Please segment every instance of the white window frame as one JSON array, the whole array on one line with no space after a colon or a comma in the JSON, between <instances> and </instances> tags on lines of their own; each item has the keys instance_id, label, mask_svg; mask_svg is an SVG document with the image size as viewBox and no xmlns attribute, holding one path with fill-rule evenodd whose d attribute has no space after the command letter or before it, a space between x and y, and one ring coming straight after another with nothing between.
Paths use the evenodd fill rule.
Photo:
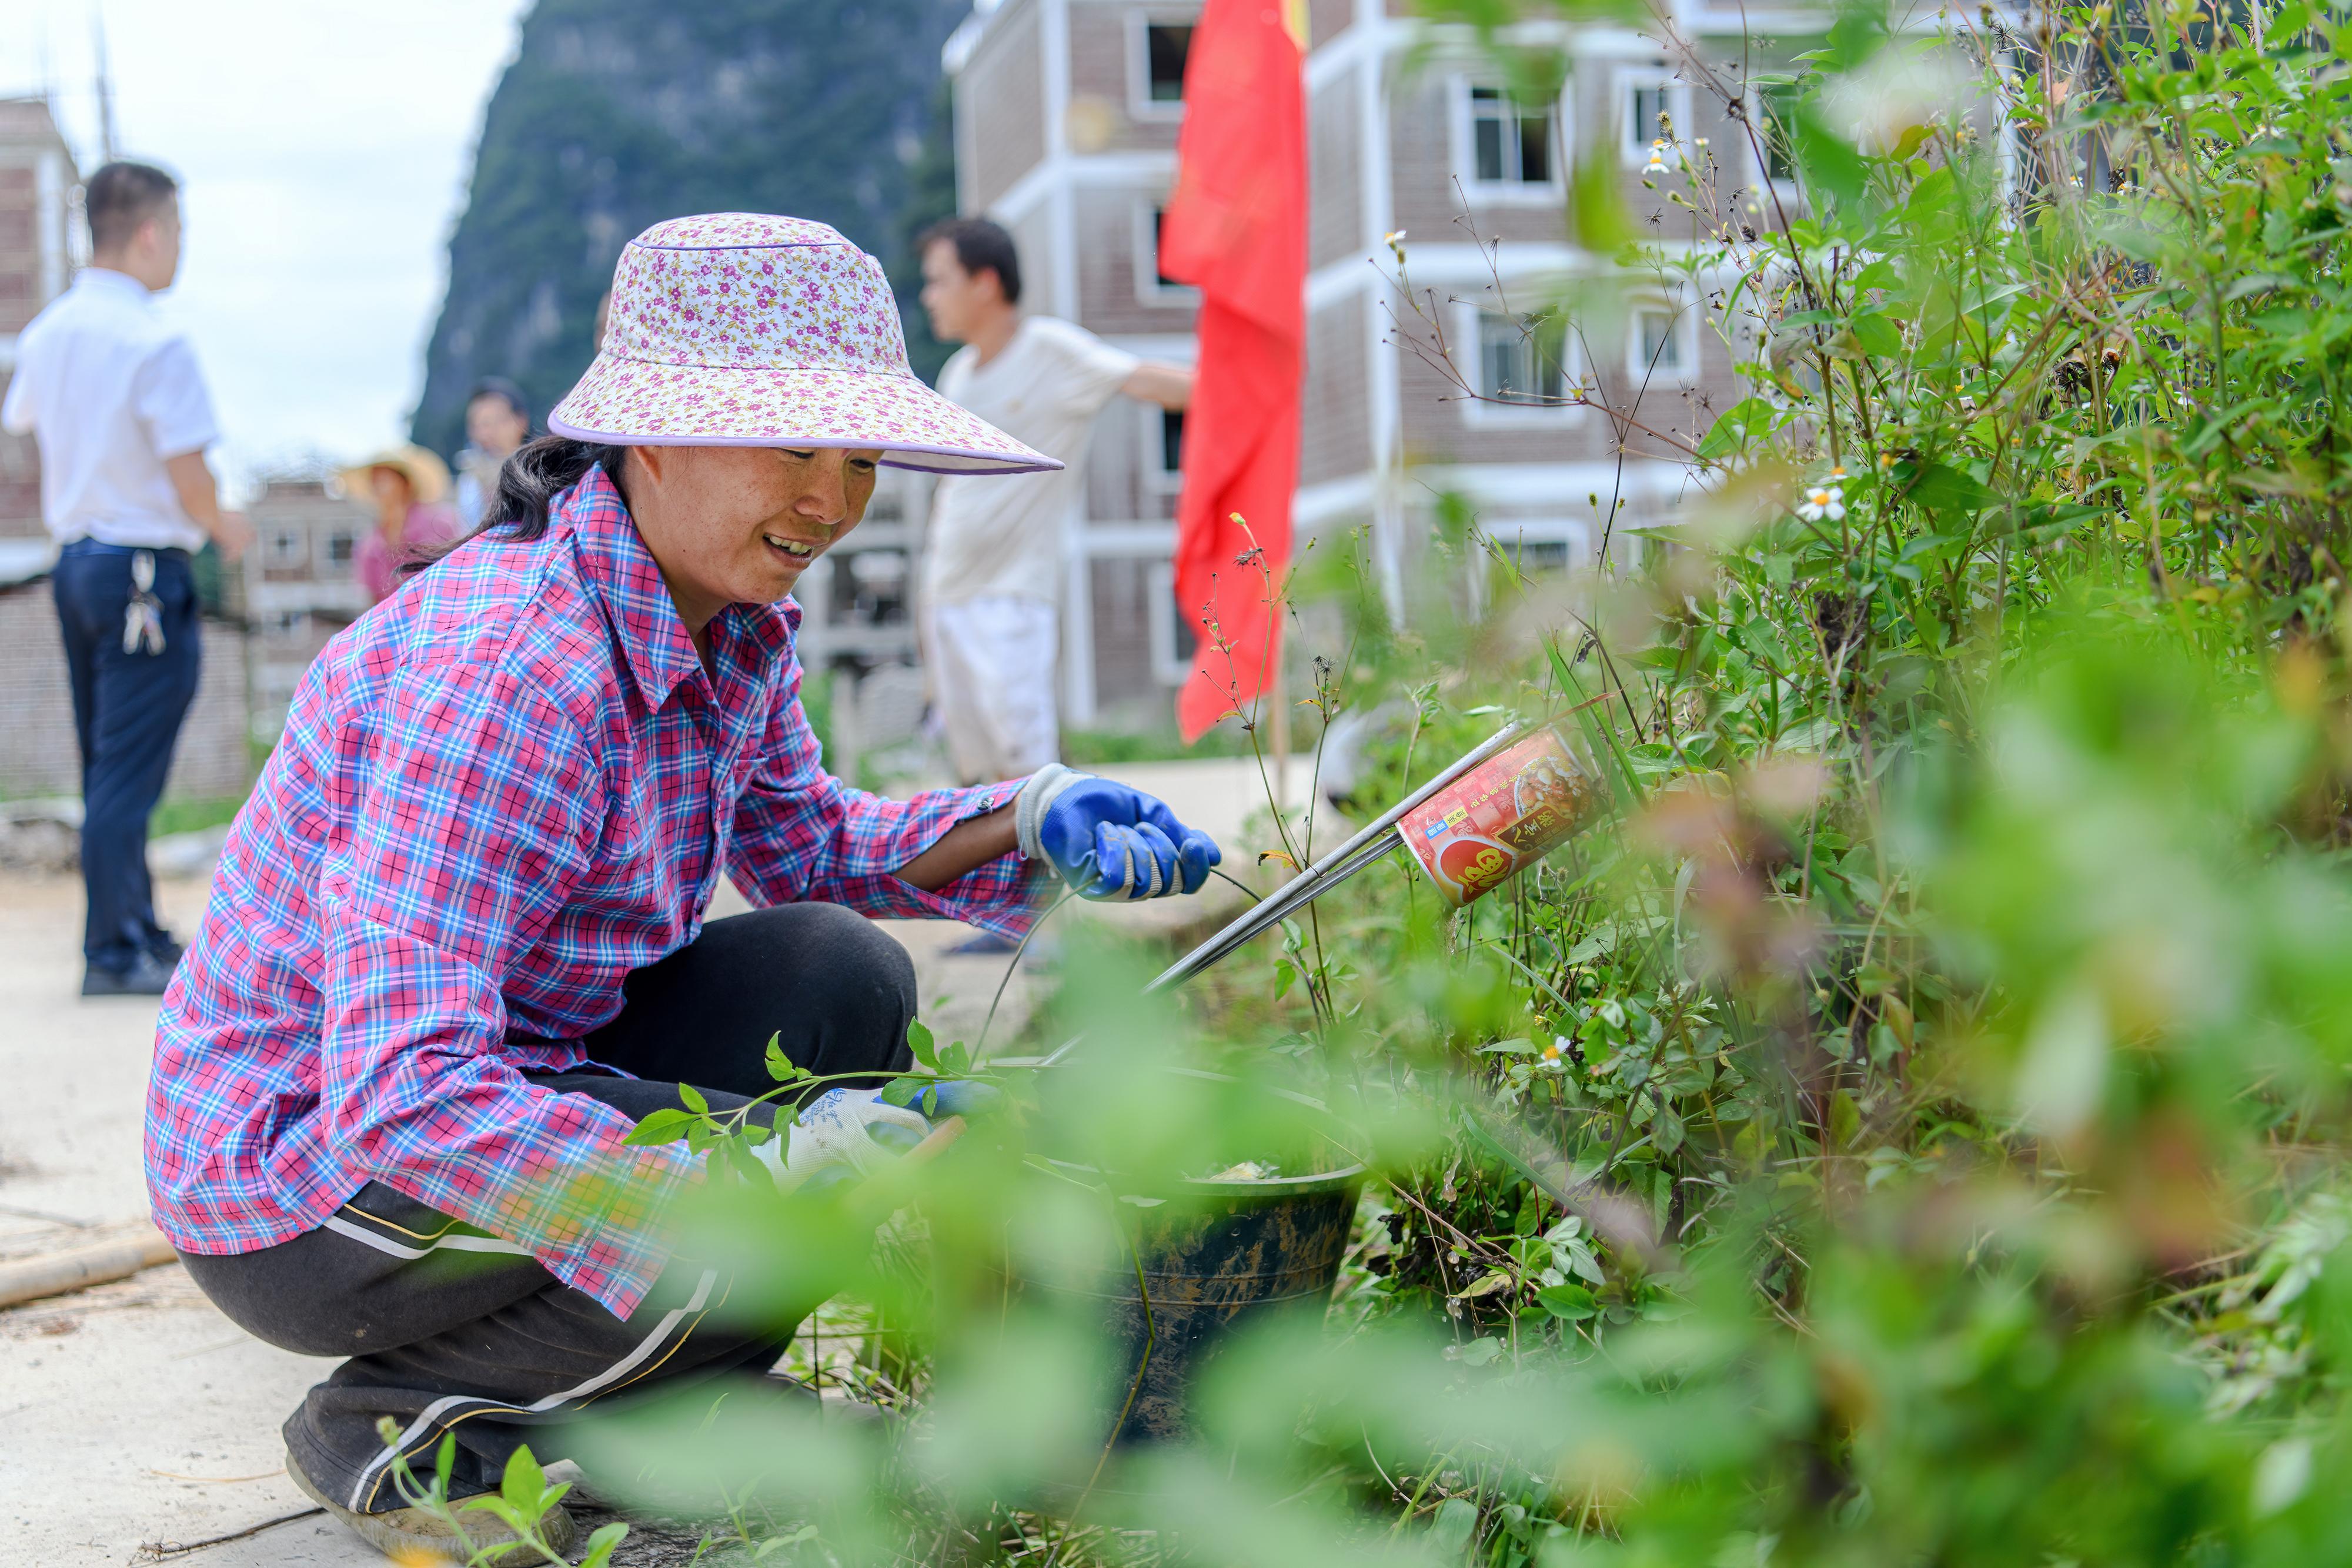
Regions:
<instances>
[{"instance_id":1,"label":"white window frame","mask_svg":"<svg viewBox=\"0 0 2352 1568\"><path fill-rule=\"evenodd\" d=\"M1164 454L1164 419L1169 411L1153 402L1133 400L1141 423L1144 490L1149 496L1164 497L1179 494L1183 477L1181 469L1171 470L1163 466L1161 460Z\"/></svg>"},{"instance_id":2,"label":"white window frame","mask_svg":"<svg viewBox=\"0 0 2352 1568\"><path fill-rule=\"evenodd\" d=\"M1453 172L1461 190L1477 205L1558 206L1567 195L1567 172L1574 161L1570 91L1565 84L1551 109L1554 127L1549 179L1541 183L1481 180L1477 175L1472 89L1485 88L1507 92L1507 87L1495 79L1465 73L1453 76L1448 84Z\"/></svg>"},{"instance_id":3,"label":"white window frame","mask_svg":"<svg viewBox=\"0 0 2352 1568\"><path fill-rule=\"evenodd\" d=\"M291 523L272 526L265 564L269 569L307 569L310 563L311 548L308 529ZM280 549L281 545L290 547Z\"/></svg>"},{"instance_id":4,"label":"white window frame","mask_svg":"<svg viewBox=\"0 0 2352 1568\"><path fill-rule=\"evenodd\" d=\"M1487 313L1526 315L1524 310L1503 311L1482 298L1467 298L1455 302L1456 361L1466 384L1479 394L1462 401L1461 414L1465 426L1481 429L1554 429L1580 423L1590 410L1590 404L1566 401L1554 404L1490 402L1484 386L1484 344L1481 318ZM1563 392L1583 387L1582 350L1575 319L1571 315L1563 332L1560 366Z\"/></svg>"},{"instance_id":5,"label":"white window frame","mask_svg":"<svg viewBox=\"0 0 2352 1568\"><path fill-rule=\"evenodd\" d=\"M1169 101L1154 99L1150 95L1149 28L1157 26L1184 26L1198 29L1200 11L1160 10L1131 11L1128 16L1128 110L1131 118L1140 122L1171 123L1182 120L1185 107L1181 99Z\"/></svg>"},{"instance_id":6,"label":"white window frame","mask_svg":"<svg viewBox=\"0 0 2352 1568\"><path fill-rule=\"evenodd\" d=\"M1158 268L1158 241L1155 214L1164 210L1166 196L1156 193L1140 197L1134 203L1132 223L1135 288L1139 303L1157 308L1192 307L1199 303L1199 289L1190 285L1160 283Z\"/></svg>"},{"instance_id":7,"label":"white window frame","mask_svg":"<svg viewBox=\"0 0 2352 1568\"><path fill-rule=\"evenodd\" d=\"M1672 65L1660 59L1621 65L1612 96L1622 157L1628 164L1647 165L1658 131L1654 114L1645 129L1636 130L1633 95L1639 90L1663 90L1667 113L1675 128L1678 146L1669 150L1668 168L1680 168L1688 155L1693 136L1691 91L1686 84L1675 80Z\"/></svg>"},{"instance_id":8,"label":"white window frame","mask_svg":"<svg viewBox=\"0 0 2352 1568\"><path fill-rule=\"evenodd\" d=\"M1698 309L1664 295L1639 296L1631 302L1626 318L1626 368L1630 389L1649 378L1652 385L1678 386L1691 384L1698 379ZM1652 313L1671 315L1671 331L1680 343L1683 362L1679 370L1660 366L1654 374L1643 349L1640 324L1643 315Z\"/></svg>"},{"instance_id":9,"label":"white window frame","mask_svg":"<svg viewBox=\"0 0 2352 1568\"><path fill-rule=\"evenodd\" d=\"M1180 623L1176 598L1174 566L1172 560L1154 559L1147 571L1147 612L1151 666L1154 677L1162 686L1181 686L1192 674L1192 661L1177 656L1177 631Z\"/></svg>"}]
</instances>

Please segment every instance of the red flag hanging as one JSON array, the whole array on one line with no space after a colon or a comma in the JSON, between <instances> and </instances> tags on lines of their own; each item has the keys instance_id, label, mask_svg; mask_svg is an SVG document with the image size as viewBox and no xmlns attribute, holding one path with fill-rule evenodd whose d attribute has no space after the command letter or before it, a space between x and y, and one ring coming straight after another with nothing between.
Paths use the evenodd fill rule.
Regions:
<instances>
[{"instance_id":1,"label":"red flag hanging","mask_svg":"<svg viewBox=\"0 0 2352 1568\"><path fill-rule=\"evenodd\" d=\"M1164 276L1199 287L1198 373L1186 420L1174 577L1181 612L1195 619L1195 669L1177 699L1180 730L1189 742L1271 685L1281 642L1277 592L1291 554L1291 506L1298 471L1308 195L1302 64L1306 47L1305 0L1208 0L1190 44L1176 181L1162 225L1160 266Z\"/></svg>"}]
</instances>

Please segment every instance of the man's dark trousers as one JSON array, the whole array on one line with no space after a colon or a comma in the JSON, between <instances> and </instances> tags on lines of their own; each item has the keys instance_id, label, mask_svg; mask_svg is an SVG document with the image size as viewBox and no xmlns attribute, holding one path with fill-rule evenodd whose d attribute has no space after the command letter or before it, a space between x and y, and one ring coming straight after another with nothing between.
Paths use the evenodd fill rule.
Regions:
<instances>
[{"instance_id":1,"label":"man's dark trousers","mask_svg":"<svg viewBox=\"0 0 2352 1568\"><path fill-rule=\"evenodd\" d=\"M175 743L200 680L200 613L190 556L181 549L151 549L164 647L159 652L124 649L125 617L133 591L133 558L139 551L83 539L65 545L52 577L68 669L82 768L81 860L88 901L84 951L89 967L117 973L130 969L142 949L152 949L167 938L155 918L145 853L148 822L163 789Z\"/></svg>"}]
</instances>

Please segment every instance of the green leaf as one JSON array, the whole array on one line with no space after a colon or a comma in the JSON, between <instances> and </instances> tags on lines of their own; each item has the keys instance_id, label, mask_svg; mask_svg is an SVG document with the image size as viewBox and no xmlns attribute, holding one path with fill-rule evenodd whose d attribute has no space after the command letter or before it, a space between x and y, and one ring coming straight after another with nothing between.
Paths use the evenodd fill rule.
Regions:
<instances>
[{"instance_id":1,"label":"green leaf","mask_svg":"<svg viewBox=\"0 0 2352 1568\"><path fill-rule=\"evenodd\" d=\"M679 1098L688 1109L697 1113L707 1114L709 1111L709 1104L704 1095L691 1084L682 1082L677 1085Z\"/></svg>"},{"instance_id":2,"label":"green leaf","mask_svg":"<svg viewBox=\"0 0 2352 1568\"><path fill-rule=\"evenodd\" d=\"M598 1528L588 1540L586 1555L582 1559L578 1568L607 1568L614 1549L626 1538L630 1528L625 1522L615 1521Z\"/></svg>"},{"instance_id":3,"label":"green leaf","mask_svg":"<svg viewBox=\"0 0 2352 1568\"><path fill-rule=\"evenodd\" d=\"M1612 256L1633 238L1634 227L1621 190L1619 155L1612 143L1578 159L1573 183L1571 204L1575 235L1584 248L1602 256Z\"/></svg>"},{"instance_id":4,"label":"green leaf","mask_svg":"<svg viewBox=\"0 0 2352 1568\"><path fill-rule=\"evenodd\" d=\"M1859 1134L1862 1125L1862 1118L1856 1103L1845 1090L1840 1088L1831 1095L1828 1111L1828 1131L1831 1145L1842 1149L1851 1145Z\"/></svg>"},{"instance_id":5,"label":"green leaf","mask_svg":"<svg viewBox=\"0 0 2352 1568\"><path fill-rule=\"evenodd\" d=\"M931 1080L914 1077L900 1077L885 1085L880 1096L884 1103L903 1108L911 1104L929 1087Z\"/></svg>"},{"instance_id":6,"label":"green leaf","mask_svg":"<svg viewBox=\"0 0 2352 1568\"><path fill-rule=\"evenodd\" d=\"M1685 1135L1685 1124L1677 1113L1668 1106L1662 1104L1657 1109L1654 1124L1654 1145L1661 1154L1671 1154L1682 1145Z\"/></svg>"},{"instance_id":7,"label":"green leaf","mask_svg":"<svg viewBox=\"0 0 2352 1568\"><path fill-rule=\"evenodd\" d=\"M1494 1336L1484 1336L1461 1346L1457 1358L1464 1364L1474 1366L1482 1366L1491 1364L1503 1354L1505 1347L1501 1339Z\"/></svg>"},{"instance_id":8,"label":"green leaf","mask_svg":"<svg viewBox=\"0 0 2352 1568\"><path fill-rule=\"evenodd\" d=\"M926 1067L937 1071L938 1064L933 1034L919 1019L910 1021L908 1030L908 1043L916 1061Z\"/></svg>"},{"instance_id":9,"label":"green leaf","mask_svg":"<svg viewBox=\"0 0 2352 1568\"><path fill-rule=\"evenodd\" d=\"M1861 154L1849 142L1830 129L1816 107L1810 100L1790 105L1784 112L1784 120L1805 187L1818 196L1826 196L1843 205L1858 202L1866 187L1867 167Z\"/></svg>"},{"instance_id":10,"label":"green leaf","mask_svg":"<svg viewBox=\"0 0 2352 1568\"><path fill-rule=\"evenodd\" d=\"M501 1479L500 1497L525 1520L536 1521L541 1513L541 1496L546 1486L544 1472L527 1444L518 1448L507 1461Z\"/></svg>"},{"instance_id":11,"label":"green leaf","mask_svg":"<svg viewBox=\"0 0 2352 1568\"><path fill-rule=\"evenodd\" d=\"M695 1124L695 1118L682 1110L667 1108L655 1111L641 1120L624 1141L625 1145L651 1146L675 1142Z\"/></svg>"},{"instance_id":12,"label":"green leaf","mask_svg":"<svg viewBox=\"0 0 2352 1568\"><path fill-rule=\"evenodd\" d=\"M1433 1548L1444 1557L1459 1559L1468 1548L1477 1525L1479 1511L1476 1502L1463 1497L1454 1497L1446 1500L1438 1509L1430 1527L1430 1536Z\"/></svg>"},{"instance_id":13,"label":"green leaf","mask_svg":"<svg viewBox=\"0 0 2352 1568\"><path fill-rule=\"evenodd\" d=\"M1894 359L1902 357L1904 350L1900 332L1894 324L1883 316L1874 313L1866 313L1854 316L1849 325L1855 342L1864 353L1875 358Z\"/></svg>"},{"instance_id":14,"label":"green leaf","mask_svg":"<svg viewBox=\"0 0 2352 1568\"><path fill-rule=\"evenodd\" d=\"M960 1077L968 1075L971 1070L971 1060L970 1049L963 1041L956 1041L940 1058L940 1069L942 1076Z\"/></svg>"},{"instance_id":15,"label":"green leaf","mask_svg":"<svg viewBox=\"0 0 2352 1568\"><path fill-rule=\"evenodd\" d=\"M772 1036L766 1046L765 1058L766 1069L771 1078L780 1082L789 1082L805 1075L804 1071L793 1062L781 1048L780 1033Z\"/></svg>"},{"instance_id":16,"label":"green leaf","mask_svg":"<svg viewBox=\"0 0 2352 1568\"><path fill-rule=\"evenodd\" d=\"M1939 462L1928 461L1916 465L1903 492L1906 499L1938 514L1958 514L1964 517L2001 503L2001 497L1962 471Z\"/></svg>"},{"instance_id":17,"label":"green leaf","mask_svg":"<svg viewBox=\"0 0 2352 1568\"><path fill-rule=\"evenodd\" d=\"M1734 452L1745 443L1767 433L1776 412L1770 403L1759 397L1749 396L1725 410L1700 442L1696 454L1703 458L1717 459Z\"/></svg>"},{"instance_id":18,"label":"green leaf","mask_svg":"<svg viewBox=\"0 0 2352 1568\"><path fill-rule=\"evenodd\" d=\"M454 1469L454 1463L457 1448L455 1433L446 1433L437 1449L436 1462L436 1476L441 1496L446 1496Z\"/></svg>"},{"instance_id":19,"label":"green leaf","mask_svg":"<svg viewBox=\"0 0 2352 1568\"><path fill-rule=\"evenodd\" d=\"M1538 1302L1555 1318L1569 1322L1580 1322L1593 1317L1597 1310L1596 1299L1592 1291L1582 1285L1562 1284L1540 1289L1535 1293Z\"/></svg>"}]
</instances>

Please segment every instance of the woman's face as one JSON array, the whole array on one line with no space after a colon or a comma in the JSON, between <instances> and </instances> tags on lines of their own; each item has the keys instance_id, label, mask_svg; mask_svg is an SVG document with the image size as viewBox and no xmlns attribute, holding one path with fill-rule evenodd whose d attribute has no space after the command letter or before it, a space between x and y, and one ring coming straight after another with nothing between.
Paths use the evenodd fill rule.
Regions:
<instances>
[{"instance_id":1,"label":"woman's face","mask_svg":"<svg viewBox=\"0 0 2352 1568\"><path fill-rule=\"evenodd\" d=\"M631 513L689 629L698 631L729 603L774 603L787 596L809 564L860 521L875 486L879 451L699 446L632 448L625 486Z\"/></svg>"},{"instance_id":2,"label":"woman's face","mask_svg":"<svg viewBox=\"0 0 2352 1568\"><path fill-rule=\"evenodd\" d=\"M406 475L398 469L388 465L379 465L371 470L370 482L372 493L381 513L404 515L414 498L414 489Z\"/></svg>"}]
</instances>

